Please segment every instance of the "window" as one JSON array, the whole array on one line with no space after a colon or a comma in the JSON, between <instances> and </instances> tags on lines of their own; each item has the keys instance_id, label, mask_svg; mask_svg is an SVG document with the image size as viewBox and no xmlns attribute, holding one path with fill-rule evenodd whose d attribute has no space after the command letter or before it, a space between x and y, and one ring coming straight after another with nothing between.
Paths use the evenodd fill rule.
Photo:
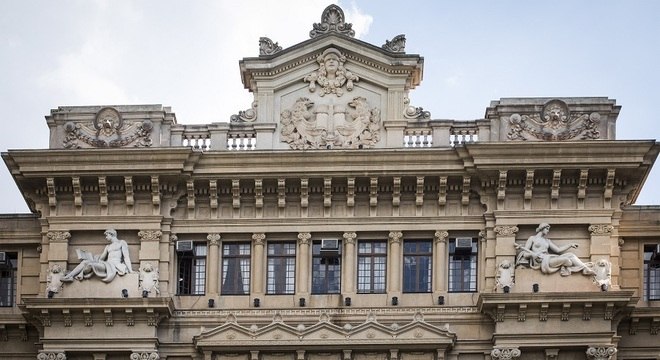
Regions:
<instances>
[{"instance_id":1,"label":"window","mask_svg":"<svg viewBox=\"0 0 660 360\"><path fill-rule=\"evenodd\" d=\"M652 245L644 245L644 300L647 301L660 300L660 244L656 244Z\"/></svg>"},{"instance_id":2,"label":"window","mask_svg":"<svg viewBox=\"0 0 660 360\"><path fill-rule=\"evenodd\" d=\"M414 241L404 241L404 249L403 258L404 262L403 277L403 292L416 293L431 292L432 266L432 242L429 240L416 240Z\"/></svg>"},{"instance_id":3,"label":"window","mask_svg":"<svg viewBox=\"0 0 660 360\"><path fill-rule=\"evenodd\" d=\"M293 294L295 290L295 270L296 242L283 242L281 243L268 243L267 250L267 294Z\"/></svg>"},{"instance_id":4,"label":"window","mask_svg":"<svg viewBox=\"0 0 660 360\"><path fill-rule=\"evenodd\" d=\"M341 265L341 242L337 240L332 247L321 247L326 242L314 242L312 248L312 294L336 294L340 293Z\"/></svg>"},{"instance_id":5,"label":"window","mask_svg":"<svg viewBox=\"0 0 660 360\"><path fill-rule=\"evenodd\" d=\"M449 268L448 277L449 281L448 292L477 292L477 243L476 239L468 238L449 239Z\"/></svg>"},{"instance_id":6,"label":"window","mask_svg":"<svg viewBox=\"0 0 660 360\"><path fill-rule=\"evenodd\" d=\"M358 293L385 293L386 279L387 243L384 241L360 241L358 244Z\"/></svg>"},{"instance_id":7,"label":"window","mask_svg":"<svg viewBox=\"0 0 660 360\"><path fill-rule=\"evenodd\" d=\"M206 242L193 243L191 251L178 251L178 285L177 294L182 295L204 295L205 291L206 267L206 259L207 251Z\"/></svg>"},{"instance_id":8,"label":"window","mask_svg":"<svg viewBox=\"0 0 660 360\"><path fill-rule=\"evenodd\" d=\"M222 294L231 295L245 295L250 293L250 268L251 264L250 257L250 243L228 243L223 245L222 280Z\"/></svg>"},{"instance_id":9,"label":"window","mask_svg":"<svg viewBox=\"0 0 660 360\"><path fill-rule=\"evenodd\" d=\"M11 307L15 305L17 277L17 253L4 252L0 252L0 307Z\"/></svg>"}]
</instances>

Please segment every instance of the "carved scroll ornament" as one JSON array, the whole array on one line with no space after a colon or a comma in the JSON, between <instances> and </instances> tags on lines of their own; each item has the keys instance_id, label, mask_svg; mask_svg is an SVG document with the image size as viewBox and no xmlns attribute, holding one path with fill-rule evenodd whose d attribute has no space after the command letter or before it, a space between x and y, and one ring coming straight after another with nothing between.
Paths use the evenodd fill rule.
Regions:
<instances>
[{"instance_id":1,"label":"carved scroll ornament","mask_svg":"<svg viewBox=\"0 0 660 360\"><path fill-rule=\"evenodd\" d=\"M382 44L382 48L390 52L399 53L404 53L405 49L406 39L404 34L402 34L395 36L391 41L387 40L383 46Z\"/></svg>"},{"instance_id":2,"label":"carved scroll ornament","mask_svg":"<svg viewBox=\"0 0 660 360\"><path fill-rule=\"evenodd\" d=\"M150 136L154 124L149 120L139 121L124 121L120 113L115 108L107 107L98 111L94 120L92 123L68 122L64 125L65 137L63 143L64 149L76 149L85 147L106 148L114 148L130 146L137 147L150 147L152 143Z\"/></svg>"},{"instance_id":3,"label":"carved scroll ornament","mask_svg":"<svg viewBox=\"0 0 660 360\"><path fill-rule=\"evenodd\" d=\"M321 23L314 23L313 28L310 32L310 38L314 38L331 32L335 32L345 36L354 37L356 32L352 28L352 23L345 23L345 18L343 10L338 6L333 4L325 8L321 17Z\"/></svg>"},{"instance_id":4,"label":"carved scroll ornament","mask_svg":"<svg viewBox=\"0 0 660 360\"><path fill-rule=\"evenodd\" d=\"M277 42L273 42L270 38L266 37L260 37L259 42L259 48L260 52L259 55L272 55L282 50L282 49L281 45L280 47Z\"/></svg>"},{"instance_id":5,"label":"carved scroll ornament","mask_svg":"<svg viewBox=\"0 0 660 360\"><path fill-rule=\"evenodd\" d=\"M561 100L556 99L550 101L545 104L540 114L525 115L515 114L511 115L509 119L510 130L507 136L509 140L524 140L559 141L597 139L601 137L598 129L598 125L600 121L600 114L595 112L590 114L571 114L567 104Z\"/></svg>"},{"instance_id":6,"label":"carved scroll ornament","mask_svg":"<svg viewBox=\"0 0 660 360\"><path fill-rule=\"evenodd\" d=\"M309 98L299 98L290 110L282 111L280 120L281 130L281 141L289 144L292 149L302 150L309 149L344 148L372 148L380 139L380 111L376 108L370 108L366 99L362 97L356 97L346 105L315 105Z\"/></svg>"}]
</instances>

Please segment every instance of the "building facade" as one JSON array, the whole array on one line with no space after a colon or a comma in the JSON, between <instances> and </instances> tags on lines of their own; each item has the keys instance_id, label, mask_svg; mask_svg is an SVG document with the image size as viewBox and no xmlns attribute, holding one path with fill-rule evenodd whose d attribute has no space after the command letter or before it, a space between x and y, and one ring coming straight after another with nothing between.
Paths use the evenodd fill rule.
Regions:
<instances>
[{"instance_id":1,"label":"building facade","mask_svg":"<svg viewBox=\"0 0 660 360\"><path fill-rule=\"evenodd\" d=\"M84 106L58 107L46 117L51 136L49 149L13 150L1 154L32 213L0 215L0 359L54 359L359 360L660 359L660 206L632 206L660 150L656 141L615 140L619 104L609 98L504 98L489 104L483 119L465 121L432 119L430 113L411 104L407 94L422 82L423 57L405 52L405 37L400 34L379 47L356 39L340 8L331 4L312 27L309 40L285 49L266 37L259 40L259 56L240 60L242 84L255 96L251 107L234 115L230 122L181 126L170 108L157 105Z\"/></svg>"}]
</instances>

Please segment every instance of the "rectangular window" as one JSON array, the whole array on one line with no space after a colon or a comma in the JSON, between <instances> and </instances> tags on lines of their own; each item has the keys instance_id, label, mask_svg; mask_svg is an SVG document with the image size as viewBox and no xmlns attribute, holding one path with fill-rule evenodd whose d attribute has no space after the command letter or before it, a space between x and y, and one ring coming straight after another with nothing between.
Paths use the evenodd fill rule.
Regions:
<instances>
[{"instance_id":1,"label":"rectangular window","mask_svg":"<svg viewBox=\"0 0 660 360\"><path fill-rule=\"evenodd\" d=\"M295 286L296 242L277 242L275 243L268 243L267 250L267 294L294 294L295 290Z\"/></svg>"},{"instance_id":2,"label":"rectangular window","mask_svg":"<svg viewBox=\"0 0 660 360\"><path fill-rule=\"evenodd\" d=\"M660 300L660 244L644 245L644 301L654 301Z\"/></svg>"},{"instance_id":3,"label":"rectangular window","mask_svg":"<svg viewBox=\"0 0 660 360\"><path fill-rule=\"evenodd\" d=\"M5 252L0 252L0 307L11 307L15 305L16 301L17 267L17 253Z\"/></svg>"},{"instance_id":4,"label":"rectangular window","mask_svg":"<svg viewBox=\"0 0 660 360\"><path fill-rule=\"evenodd\" d=\"M429 240L413 240L409 241L404 241L403 252L404 267L403 270L403 292L414 293L418 293L431 292L432 266L432 242Z\"/></svg>"},{"instance_id":5,"label":"rectangular window","mask_svg":"<svg viewBox=\"0 0 660 360\"><path fill-rule=\"evenodd\" d=\"M190 251L177 251L178 261L178 282L177 295L205 295L206 261L207 249L206 242L196 242Z\"/></svg>"},{"instance_id":6,"label":"rectangular window","mask_svg":"<svg viewBox=\"0 0 660 360\"><path fill-rule=\"evenodd\" d=\"M250 255L251 243L225 243L223 247L222 274L222 294L229 295L245 295L250 293L250 272L251 262Z\"/></svg>"},{"instance_id":7,"label":"rectangular window","mask_svg":"<svg viewBox=\"0 0 660 360\"><path fill-rule=\"evenodd\" d=\"M360 241L358 244L358 271L357 273L358 293L384 293L386 284L387 241Z\"/></svg>"},{"instance_id":8,"label":"rectangular window","mask_svg":"<svg viewBox=\"0 0 660 360\"><path fill-rule=\"evenodd\" d=\"M312 246L312 294L336 294L340 293L341 265L341 241L331 242L314 242ZM322 244L331 244L330 246L322 247Z\"/></svg>"},{"instance_id":9,"label":"rectangular window","mask_svg":"<svg viewBox=\"0 0 660 360\"><path fill-rule=\"evenodd\" d=\"M449 239L449 251L448 292L477 292L477 264L478 244L476 239L468 238Z\"/></svg>"}]
</instances>

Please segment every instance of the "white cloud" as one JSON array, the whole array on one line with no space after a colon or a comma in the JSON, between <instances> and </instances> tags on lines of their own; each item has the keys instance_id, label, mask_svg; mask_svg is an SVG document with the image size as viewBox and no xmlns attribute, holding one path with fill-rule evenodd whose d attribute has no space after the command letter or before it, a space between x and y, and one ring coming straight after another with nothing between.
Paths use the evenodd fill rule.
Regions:
<instances>
[{"instance_id":1,"label":"white cloud","mask_svg":"<svg viewBox=\"0 0 660 360\"><path fill-rule=\"evenodd\" d=\"M371 15L363 13L361 9L357 7L357 4L353 1L351 1L350 8L344 10L346 18L346 22L354 24L352 27L355 32L355 37L359 39L368 34L371 25L373 21L373 17Z\"/></svg>"}]
</instances>

